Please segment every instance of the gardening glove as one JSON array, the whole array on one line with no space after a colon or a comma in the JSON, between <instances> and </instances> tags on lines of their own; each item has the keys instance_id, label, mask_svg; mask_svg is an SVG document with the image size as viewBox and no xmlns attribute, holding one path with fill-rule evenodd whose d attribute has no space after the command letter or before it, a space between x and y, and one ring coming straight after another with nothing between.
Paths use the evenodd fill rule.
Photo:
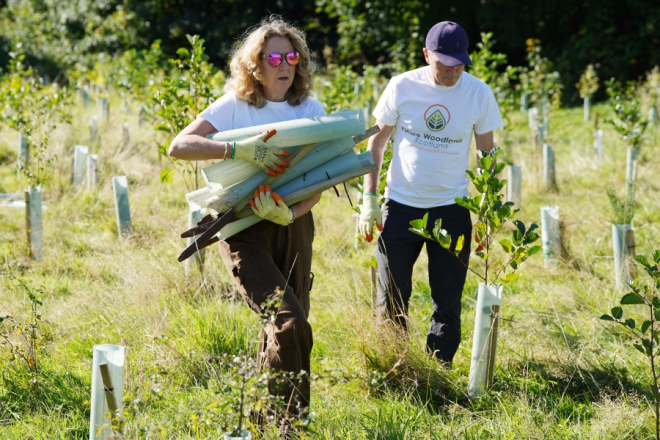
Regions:
<instances>
[{"instance_id":1,"label":"gardening glove","mask_svg":"<svg viewBox=\"0 0 660 440\"><path fill-rule=\"evenodd\" d=\"M360 209L359 230L360 234L367 242L371 242L373 238L373 223L375 219L379 231L382 231L382 216L379 204L378 202L379 196L370 194L364 194L362 204Z\"/></svg>"},{"instance_id":2,"label":"gardening glove","mask_svg":"<svg viewBox=\"0 0 660 440\"><path fill-rule=\"evenodd\" d=\"M276 129L271 129L266 132L241 141L235 142L235 150L232 158L244 160L258 166L268 172L269 175L274 176L278 173L283 174L289 166L288 162L277 156L280 155L288 157L289 153L281 148L267 145L266 141L276 133Z\"/></svg>"},{"instance_id":3,"label":"gardening glove","mask_svg":"<svg viewBox=\"0 0 660 440\"><path fill-rule=\"evenodd\" d=\"M255 214L262 218L284 226L291 224L295 220L295 216L292 210L287 206L282 197L272 191L270 185L259 185L259 190L255 190L254 194L255 198L249 201L250 206Z\"/></svg>"}]
</instances>

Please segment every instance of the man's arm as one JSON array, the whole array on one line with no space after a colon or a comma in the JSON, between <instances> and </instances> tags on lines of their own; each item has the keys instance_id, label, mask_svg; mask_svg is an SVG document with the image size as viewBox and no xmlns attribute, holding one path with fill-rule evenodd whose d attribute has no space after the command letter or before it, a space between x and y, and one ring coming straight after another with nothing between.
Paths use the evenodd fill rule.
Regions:
<instances>
[{"instance_id":1,"label":"man's arm","mask_svg":"<svg viewBox=\"0 0 660 440\"><path fill-rule=\"evenodd\" d=\"M494 144L493 131L491 131L481 134L474 134L475 138L476 146L477 150L483 150L489 153L494 148Z\"/></svg>"},{"instance_id":2,"label":"man's arm","mask_svg":"<svg viewBox=\"0 0 660 440\"><path fill-rule=\"evenodd\" d=\"M370 152L378 169L364 176L364 182L363 193L372 193L376 194L378 190L379 177L383 161L384 153L388 142L392 134L393 126L386 125L377 120L377 124L381 131L369 138L367 150Z\"/></svg>"},{"instance_id":3,"label":"man's arm","mask_svg":"<svg viewBox=\"0 0 660 440\"><path fill-rule=\"evenodd\" d=\"M494 146L493 130L479 135L479 134L474 133L477 152L477 164L479 164L479 160L481 159L481 155L478 150L482 150L490 153ZM493 169L497 162L498 161L494 161L491 167L491 171Z\"/></svg>"}]
</instances>

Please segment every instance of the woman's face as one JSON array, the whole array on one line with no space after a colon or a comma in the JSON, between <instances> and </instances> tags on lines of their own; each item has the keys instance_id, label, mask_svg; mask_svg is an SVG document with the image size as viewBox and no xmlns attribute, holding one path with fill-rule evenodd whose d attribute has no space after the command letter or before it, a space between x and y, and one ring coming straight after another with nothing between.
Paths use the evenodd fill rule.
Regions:
<instances>
[{"instance_id":1,"label":"woman's face","mask_svg":"<svg viewBox=\"0 0 660 440\"><path fill-rule=\"evenodd\" d=\"M260 70L265 98L270 101L283 102L286 98L286 94L293 81L295 75L296 67L289 65L286 59L286 54L295 50L289 38L274 36L267 40L262 50L262 56L260 60ZM282 61L280 65L276 67L271 66L263 55L266 56L271 53L278 53L282 55Z\"/></svg>"}]
</instances>

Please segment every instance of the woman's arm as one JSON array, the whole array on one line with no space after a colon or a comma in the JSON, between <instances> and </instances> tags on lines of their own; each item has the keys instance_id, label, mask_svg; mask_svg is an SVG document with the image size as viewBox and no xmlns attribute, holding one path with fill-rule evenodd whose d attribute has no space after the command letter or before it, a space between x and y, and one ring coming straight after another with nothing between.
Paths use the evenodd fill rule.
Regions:
<instances>
[{"instance_id":1,"label":"woman's arm","mask_svg":"<svg viewBox=\"0 0 660 440\"><path fill-rule=\"evenodd\" d=\"M320 201L322 193L319 193L307 199L290 206L290 208L293 212L296 219L308 212Z\"/></svg>"},{"instance_id":2,"label":"woman's arm","mask_svg":"<svg viewBox=\"0 0 660 440\"><path fill-rule=\"evenodd\" d=\"M232 147L231 143L222 141L222 142L207 139L206 136L217 131L211 123L202 118L198 117L178 134L172 142L169 148L168 154L175 158L192 161L227 158L231 157Z\"/></svg>"}]
</instances>

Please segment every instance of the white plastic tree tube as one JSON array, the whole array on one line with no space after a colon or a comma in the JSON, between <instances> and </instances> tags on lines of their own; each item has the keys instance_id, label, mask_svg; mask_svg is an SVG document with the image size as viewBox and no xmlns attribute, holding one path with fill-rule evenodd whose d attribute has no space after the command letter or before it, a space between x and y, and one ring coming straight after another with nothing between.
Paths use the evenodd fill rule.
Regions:
<instances>
[{"instance_id":1,"label":"white plastic tree tube","mask_svg":"<svg viewBox=\"0 0 660 440\"><path fill-rule=\"evenodd\" d=\"M87 159L89 151L89 147L81 145L76 145L74 149L73 165L72 176L72 184L77 186L82 185L85 178L86 169L87 163Z\"/></svg>"},{"instance_id":2,"label":"white plastic tree tube","mask_svg":"<svg viewBox=\"0 0 660 440\"><path fill-rule=\"evenodd\" d=\"M637 165L638 155L638 148L628 147L627 151L626 172L626 181L629 186L633 184L636 178Z\"/></svg>"},{"instance_id":3,"label":"white plastic tree tube","mask_svg":"<svg viewBox=\"0 0 660 440\"><path fill-rule=\"evenodd\" d=\"M97 98L97 111L99 115L99 119L102 120L108 120L109 116L109 106L108 99L106 98Z\"/></svg>"},{"instance_id":4,"label":"white plastic tree tube","mask_svg":"<svg viewBox=\"0 0 660 440\"><path fill-rule=\"evenodd\" d=\"M97 174L98 166L98 154L89 154L87 157L87 169L86 180L87 190L93 190L97 185L98 178Z\"/></svg>"},{"instance_id":5,"label":"white plastic tree tube","mask_svg":"<svg viewBox=\"0 0 660 440\"><path fill-rule=\"evenodd\" d=\"M26 208L28 243L31 257L36 261L41 261L43 257L44 246L43 239L42 208L42 194L41 185L35 185L28 188L25 194L26 200Z\"/></svg>"},{"instance_id":6,"label":"white plastic tree tube","mask_svg":"<svg viewBox=\"0 0 660 440\"><path fill-rule=\"evenodd\" d=\"M316 168L282 185L279 181L273 185L273 189L283 196L335 177L353 171L369 164L372 155L368 152L357 155L352 149L344 154L331 160Z\"/></svg>"},{"instance_id":7,"label":"white plastic tree tube","mask_svg":"<svg viewBox=\"0 0 660 440\"><path fill-rule=\"evenodd\" d=\"M258 173L238 183L225 188L221 182L229 183L227 177L215 176L217 180L209 181L209 187L201 189L186 195L189 204L190 210L194 210L206 207L205 201L215 196L220 199L207 207L219 212L226 212L235 203L254 190L267 177L263 171L259 170ZM277 181L277 186L281 186L286 183L299 177L334 158L353 149L355 145L351 137L320 143L294 166L287 170ZM209 178L209 175L205 175L205 180Z\"/></svg>"},{"instance_id":8,"label":"white plastic tree tube","mask_svg":"<svg viewBox=\"0 0 660 440\"><path fill-rule=\"evenodd\" d=\"M551 189L556 187L555 166L555 159L552 145L548 144L543 144L543 164L544 186L547 189Z\"/></svg>"},{"instance_id":9,"label":"white plastic tree tube","mask_svg":"<svg viewBox=\"0 0 660 440\"><path fill-rule=\"evenodd\" d=\"M488 364L488 360L490 356L490 343L492 316L491 308L495 305L500 306L502 297L502 285L487 285L480 282L478 290L475 321L471 359L470 374L468 385L468 393L471 398L478 398L483 394L487 382Z\"/></svg>"},{"instance_id":10,"label":"white plastic tree tube","mask_svg":"<svg viewBox=\"0 0 660 440\"><path fill-rule=\"evenodd\" d=\"M521 208L522 196L521 198L522 175L522 169L521 165L508 165L507 170L507 201L513 202L515 208Z\"/></svg>"},{"instance_id":11,"label":"white plastic tree tube","mask_svg":"<svg viewBox=\"0 0 660 440\"><path fill-rule=\"evenodd\" d=\"M129 146L130 144L130 138L129 127L128 123L124 123L122 126L122 141L124 146Z\"/></svg>"},{"instance_id":12,"label":"white plastic tree tube","mask_svg":"<svg viewBox=\"0 0 660 440\"><path fill-rule=\"evenodd\" d=\"M537 123L538 117L538 111L536 107L532 107L528 109L528 122L530 130L534 131L537 130L538 122Z\"/></svg>"},{"instance_id":13,"label":"white plastic tree tube","mask_svg":"<svg viewBox=\"0 0 660 440\"><path fill-rule=\"evenodd\" d=\"M18 139L18 158L23 166L27 166L29 162L29 153L28 138L21 132Z\"/></svg>"},{"instance_id":14,"label":"white plastic tree tube","mask_svg":"<svg viewBox=\"0 0 660 440\"><path fill-rule=\"evenodd\" d=\"M628 239L630 232L632 228L631 224L612 224L612 240L614 259L614 263L616 287L623 290L626 286L628 281L631 280L629 254L629 249L630 245Z\"/></svg>"},{"instance_id":15,"label":"white plastic tree tube","mask_svg":"<svg viewBox=\"0 0 660 440\"><path fill-rule=\"evenodd\" d=\"M303 158L293 167L287 170L285 174L277 181L276 186L279 187L291 181L321 165L353 149L356 146L351 137L344 138L320 143L309 153Z\"/></svg>"},{"instance_id":16,"label":"white plastic tree tube","mask_svg":"<svg viewBox=\"0 0 660 440\"><path fill-rule=\"evenodd\" d=\"M656 106L654 105L652 105L649 109L649 122L653 124L656 124L658 120L658 110Z\"/></svg>"},{"instance_id":17,"label":"white plastic tree tube","mask_svg":"<svg viewBox=\"0 0 660 440\"><path fill-rule=\"evenodd\" d=\"M207 136L215 141L239 141L273 129L277 130L276 134L268 140L268 143L281 148L294 147L349 137L366 133L363 118L363 112L359 110L353 111L344 111L318 117L293 120L221 132ZM235 160L223 160L204 168L203 173L207 182L216 182L224 175L238 174L243 177L228 184L239 182L262 171L260 168L245 161Z\"/></svg>"},{"instance_id":18,"label":"white plastic tree tube","mask_svg":"<svg viewBox=\"0 0 660 440\"><path fill-rule=\"evenodd\" d=\"M83 102L85 108L89 108L90 106L90 100L89 96L88 87L87 86L83 86L82 92L82 96Z\"/></svg>"},{"instance_id":19,"label":"white plastic tree tube","mask_svg":"<svg viewBox=\"0 0 660 440\"><path fill-rule=\"evenodd\" d=\"M596 159L599 163L602 162L603 158L603 133L602 129L599 129L594 131L594 147Z\"/></svg>"},{"instance_id":20,"label":"white plastic tree tube","mask_svg":"<svg viewBox=\"0 0 660 440\"><path fill-rule=\"evenodd\" d=\"M310 180L306 182L310 185L302 189L292 192L285 191L283 192L278 192L289 206L327 189L340 182L333 182L327 179L319 179L317 184ZM236 234L261 221L262 219L256 215L252 214L228 224L215 236L219 239L224 240ZM338 181L348 180L357 176L366 174L375 170L376 168L370 153L366 152L357 156L360 163L365 165L355 170L346 173L340 176L336 176L333 180ZM324 181L329 183L324 185ZM321 176L320 172L317 177Z\"/></svg>"},{"instance_id":21,"label":"white plastic tree tube","mask_svg":"<svg viewBox=\"0 0 660 440\"><path fill-rule=\"evenodd\" d=\"M124 347L119 345L103 344L93 346L92 376L91 402L90 421L90 440L104 440L112 435L111 422L108 418L109 412L104 386L99 365L103 363L107 363L110 376L112 382L113 392L118 410L122 409L123 391Z\"/></svg>"},{"instance_id":22,"label":"white plastic tree tube","mask_svg":"<svg viewBox=\"0 0 660 440\"><path fill-rule=\"evenodd\" d=\"M559 221L559 213L558 206L545 206L541 208L541 227L542 243L544 258L544 262L546 267L556 261L561 255L561 241Z\"/></svg>"},{"instance_id":23,"label":"white plastic tree tube","mask_svg":"<svg viewBox=\"0 0 660 440\"><path fill-rule=\"evenodd\" d=\"M98 139L98 119L96 115L92 115L90 118L90 137L92 142L96 142Z\"/></svg>"},{"instance_id":24,"label":"white plastic tree tube","mask_svg":"<svg viewBox=\"0 0 660 440\"><path fill-rule=\"evenodd\" d=\"M203 265L204 261L205 249L201 249L194 254L192 258L189 258L184 261L184 269L188 274L192 265L195 264L200 272L202 272ZM188 217L188 229L196 227L198 223L206 214L207 209L200 209L196 211L190 211ZM186 246L190 246L191 244L195 242L199 235L187 238Z\"/></svg>"},{"instance_id":25,"label":"white plastic tree tube","mask_svg":"<svg viewBox=\"0 0 660 440\"><path fill-rule=\"evenodd\" d=\"M528 111L528 102L529 96L527 93L523 93L521 96L520 104L520 110L521 112L525 112Z\"/></svg>"},{"instance_id":26,"label":"white plastic tree tube","mask_svg":"<svg viewBox=\"0 0 660 440\"><path fill-rule=\"evenodd\" d=\"M583 110L584 122L588 122L590 119L590 107L591 101L589 97L584 97L583 100Z\"/></svg>"},{"instance_id":27,"label":"white plastic tree tube","mask_svg":"<svg viewBox=\"0 0 660 440\"><path fill-rule=\"evenodd\" d=\"M126 176L116 176L112 178L112 185L114 196L116 211L117 224L118 228L118 233L120 237L129 233L131 229L131 220L128 196L128 185Z\"/></svg>"}]
</instances>

